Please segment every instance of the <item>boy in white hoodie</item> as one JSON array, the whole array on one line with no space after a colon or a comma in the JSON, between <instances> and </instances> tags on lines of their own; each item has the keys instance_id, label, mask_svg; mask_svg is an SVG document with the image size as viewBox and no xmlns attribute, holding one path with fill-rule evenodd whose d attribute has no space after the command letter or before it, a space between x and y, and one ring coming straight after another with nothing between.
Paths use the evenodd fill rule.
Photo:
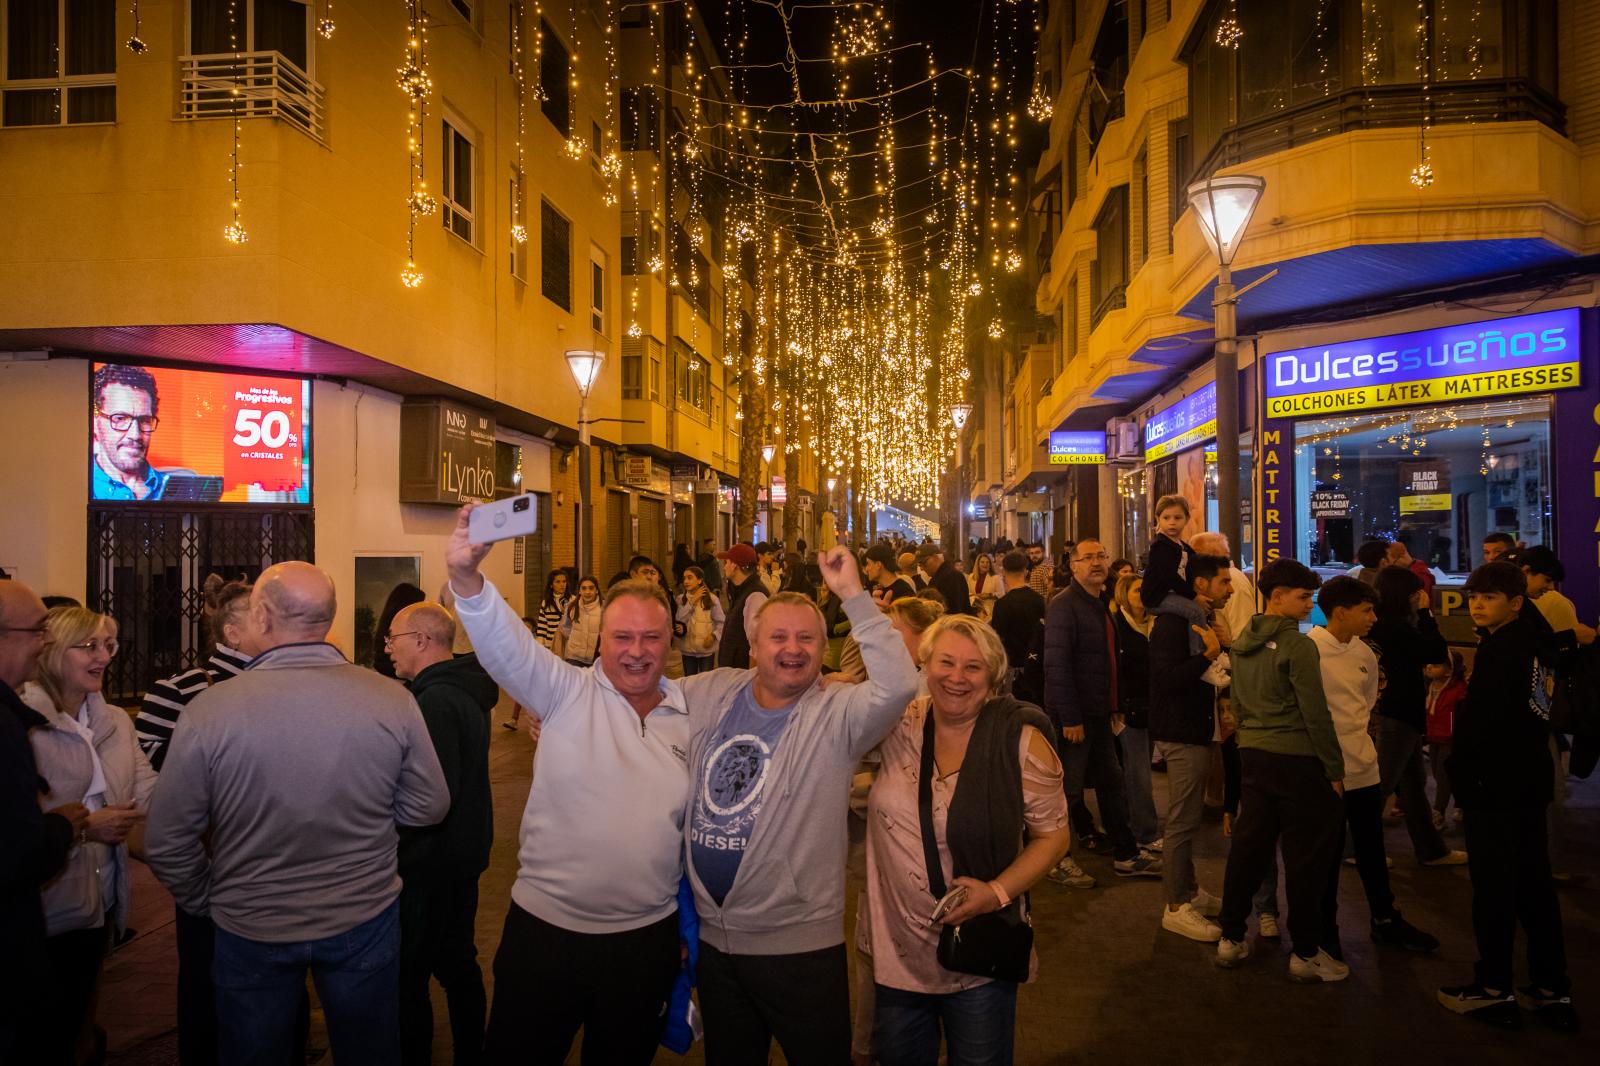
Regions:
<instances>
[{"instance_id":1,"label":"boy in white hoodie","mask_svg":"<svg viewBox=\"0 0 1600 1066\"><path fill-rule=\"evenodd\" d=\"M1364 640L1376 621L1374 610L1378 597L1373 587L1355 578L1344 576L1332 578L1320 588L1316 602L1327 619L1326 626L1314 627L1309 634L1318 649L1327 704L1337 732L1345 764L1344 793L1345 818L1371 916L1372 940L1420 953L1437 949L1439 940L1407 923L1395 906L1389 880L1382 825L1383 800L1376 748L1368 731L1370 715L1379 695L1379 662L1373 650ZM1337 929L1337 904L1340 863L1336 860L1329 874L1324 949L1342 961Z\"/></svg>"}]
</instances>

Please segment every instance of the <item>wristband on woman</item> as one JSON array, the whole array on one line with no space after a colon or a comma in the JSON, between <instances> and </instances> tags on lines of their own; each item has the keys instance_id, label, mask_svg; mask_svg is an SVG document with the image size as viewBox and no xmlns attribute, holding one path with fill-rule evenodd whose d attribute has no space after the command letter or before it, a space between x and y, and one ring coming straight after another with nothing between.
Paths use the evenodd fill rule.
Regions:
<instances>
[{"instance_id":1,"label":"wristband on woman","mask_svg":"<svg viewBox=\"0 0 1600 1066\"><path fill-rule=\"evenodd\" d=\"M997 879L987 883L989 888L995 893L1000 905L1000 909L1003 909L1009 905L1011 899L1001 882Z\"/></svg>"}]
</instances>

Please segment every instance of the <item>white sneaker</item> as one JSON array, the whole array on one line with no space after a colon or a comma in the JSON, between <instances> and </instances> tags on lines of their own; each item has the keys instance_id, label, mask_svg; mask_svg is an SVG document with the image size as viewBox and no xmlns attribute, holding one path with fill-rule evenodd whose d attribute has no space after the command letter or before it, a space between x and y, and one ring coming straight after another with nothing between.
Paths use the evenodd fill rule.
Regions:
<instances>
[{"instance_id":1,"label":"white sneaker","mask_svg":"<svg viewBox=\"0 0 1600 1066\"><path fill-rule=\"evenodd\" d=\"M1184 903L1175 911L1168 907L1163 907L1161 925L1163 929L1199 942L1217 942L1221 936L1220 926L1204 918L1190 903Z\"/></svg>"},{"instance_id":2,"label":"white sneaker","mask_svg":"<svg viewBox=\"0 0 1600 1066\"><path fill-rule=\"evenodd\" d=\"M1268 914L1261 914L1258 918L1258 935L1263 938L1272 939L1278 939L1280 935L1279 925L1276 916Z\"/></svg>"},{"instance_id":3,"label":"white sneaker","mask_svg":"<svg viewBox=\"0 0 1600 1066\"><path fill-rule=\"evenodd\" d=\"M1143 851L1158 855L1162 854L1164 845L1164 838L1159 838L1149 843L1139 845L1141 851Z\"/></svg>"},{"instance_id":4,"label":"white sneaker","mask_svg":"<svg viewBox=\"0 0 1600 1066\"><path fill-rule=\"evenodd\" d=\"M1214 916L1220 912L1222 900L1203 889L1198 889L1191 902L1194 908L1203 915Z\"/></svg>"},{"instance_id":5,"label":"white sneaker","mask_svg":"<svg viewBox=\"0 0 1600 1066\"><path fill-rule=\"evenodd\" d=\"M1444 855L1432 860L1423 862L1422 865L1432 867L1454 866L1468 864L1468 853L1461 850L1451 850Z\"/></svg>"},{"instance_id":6,"label":"white sneaker","mask_svg":"<svg viewBox=\"0 0 1600 1066\"><path fill-rule=\"evenodd\" d=\"M1217 949L1214 962L1216 966L1223 968L1233 968L1251 956L1251 949L1247 941L1233 941L1226 938L1222 938L1217 941Z\"/></svg>"},{"instance_id":7,"label":"white sneaker","mask_svg":"<svg viewBox=\"0 0 1600 1066\"><path fill-rule=\"evenodd\" d=\"M1309 959L1303 959L1297 955L1291 954L1288 975L1291 980L1303 983L1336 982L1346 979L1350 972L1348 966L1319 949L1318 954Z\"/></svg>"}]
</instances>

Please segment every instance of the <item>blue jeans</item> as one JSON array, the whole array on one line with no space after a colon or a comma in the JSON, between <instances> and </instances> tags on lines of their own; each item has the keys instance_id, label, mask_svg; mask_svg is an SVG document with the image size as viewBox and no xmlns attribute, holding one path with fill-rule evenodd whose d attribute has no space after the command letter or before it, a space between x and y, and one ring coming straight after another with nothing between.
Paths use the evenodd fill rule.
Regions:
<instances>
[{"instance_id":1,"label":"blue jeans","mask_svg":"<svg viewBox=\"0 0 1600 1066\"><path fill-rule=\"evenodd\" d=\"M279 1066L290 1059L307 969L312 974L325 1015L331 1049L339 1066L389 1066L400 1060L399 1017L399 907L396 901L376 916L343 933L313 941L278 943L253 941L216 928L212 977L215 986L221 1062L227 1066Z\"/></svg>"},{"instance_id":2,"label":"blue jeans","mask_svg":"<svg viewBox=\"0 0 1600 1066\"><path fill-rule=\"evenodd\" d=\"M941 1028L947 1048L949 1066L1008 1066L1012 1064L1017 986L1015 982L994 981L959 992L944 994L919 993L875 985L876 1013L874 1032L877 1060L884 1066L927 1066L938 1062Z\"/></svg>"},{"instance_id":3,"label":"blue jeans","mask_svg":"<svg viewBox=\"0 0 1600 1066\"><path fill-rule=\"evenodd\" d=\"M1151 741L1148 729L1128 726L1118 738L1121 746L1123 778L1127 796L1131 831L1139 845L1148 845L1162 838L1162 833L1153 799Z\"/></svg>"}]
</instances>

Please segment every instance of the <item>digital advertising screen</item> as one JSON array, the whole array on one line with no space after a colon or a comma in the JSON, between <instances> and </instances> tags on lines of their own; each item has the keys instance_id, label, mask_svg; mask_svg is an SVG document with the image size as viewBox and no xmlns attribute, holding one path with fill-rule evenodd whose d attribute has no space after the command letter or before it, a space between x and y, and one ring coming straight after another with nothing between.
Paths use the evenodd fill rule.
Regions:
<instances>
[{"instance_id":1,"label":"digital advertising screen","mask_svg":"<svg viewBox=\"0 0 1600 1066\"><path fill-rule=\"evenodd\" d=\"M91 380L90 498L95 501L120 502L311 504L311 380L243 372L217 372L96 362Z\"/></svg>"}]
</instances>

